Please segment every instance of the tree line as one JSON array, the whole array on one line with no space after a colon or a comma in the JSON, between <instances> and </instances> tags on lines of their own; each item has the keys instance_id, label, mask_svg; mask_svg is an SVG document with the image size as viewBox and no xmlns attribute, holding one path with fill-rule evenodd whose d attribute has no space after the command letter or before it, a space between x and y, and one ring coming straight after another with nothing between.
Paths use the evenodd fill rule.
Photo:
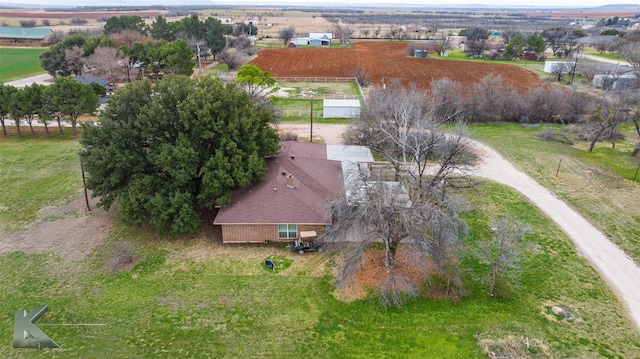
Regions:
<instances>
[{"instance_id":1,"label":"tree line","mask_svg":"<svg viewBox=\"0 0 640 359\"><path fill-rule=\"evenodd\" d=\"M21 89L8 85L0 84L0 120L3 135L8 136L5 120L14 120L17 134L21 136L21 121L26 121L32 135L34 135L33 122L37 121L44 126L46 135L50 134L49 124L53 121L57 122L59 133L63 135L62 121L67 120L71 123L73 136L77 135L77 129L78 119L81 115L95 112L99 104L97 98L105 93L105 88L101 85L95 84L84 84L71 77L60 76L56 78L51 86L46 86L38 84L31 84Z\"/></svg>"},{"instance_id":2,"label":"tree line","mask_svg":"<svg viewBox=\"0 0 640 359\"><path fill-rule=\"evenodd\" d=\"M41 66L53 76L81 75L85 69L98 77L111 81L115 81L125 74L128 81L132 80L132 71L136 70L140 76L147 74L157 78L161 75L172 73L187 75L191 75L196 62L222 53L228 44L225 36L233 33L235 27L223 24L218 20L211 17L201 21L195 14L174 22L168 22L161 14L148 26L140 16L126 15L108 18L100 36L87 36L83 34L75 34L68 36L40 56Z\"/></svg>"}]
</instances>

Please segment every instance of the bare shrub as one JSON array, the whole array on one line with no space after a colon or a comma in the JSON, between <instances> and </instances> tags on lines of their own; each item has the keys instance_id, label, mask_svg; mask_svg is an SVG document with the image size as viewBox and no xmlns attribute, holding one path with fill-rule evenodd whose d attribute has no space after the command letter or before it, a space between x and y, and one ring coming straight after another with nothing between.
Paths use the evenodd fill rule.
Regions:
<instances>
[{"instance_id":1,"label":"bare shrub","mask_svg":"<svg viewBox=\"0 0 640 359\"><path fill-rule=\"evenodd\" d=\"M41 22L43 26L50 26L50 21L47 19L42 19Z\"/></svg>"},{"instance_id":2,"label":"bare shrub","mask_svg":"<svg viewBox=\"0 0 640 359\"><path fill-rule=\"evenodd\" d=\"M34 19L30 19L26 20L20 20L20 22L19 22L21 27L28 28L35 27L36 25L36 20Z\"/></svg>"},{"instance_id":3,"label":"bare shrub","mask_svg":"<svg viewBox=\"0 0 640 359\"><path fill-rule=\"evenodd\" d=\"M551 129L552 128L545 128L543 131L536 134L537 137L544 140L549 141L562 143L570 145L573 145L573 143L566 135L559 131Z\"/></svg>"},{"instance_id":4,"label":"bare shrub","mask_svg":"<svg viewBox=\"0 0 640 359\"><path fill-rule=\"evenodd\" d=\"M294 131L287 131L283 132L280 132L279 136L281 141L298 141L298 134L293 132Z\"/></svg>"},{"instance_id":5,"label":"bare shrub","mask_svg":"<svg viewBox=\"0 0 640 359\"><path fill-rule=\"evenodd\" d=\"M76 25L82 25L88 23L88 20L84 18L80 18L76 17L71 19L71 24Z\"/></svg>"},{"instance_id":6,"label":"bare shrub","mask_svg":"<svg viewBox=\"0 0 640 359\"><path fill-rule=\"evenodd\" d=\"M237 70L243 63L243 56L241 52L236 50L237 49L229 48L224 50L217 55L217 59L224 63L228 65L229 71Z\"/></svg>"},{"instance_id":7,"label":"bare shrub","mask_svg":"<svg viewBox=\"0 0 640 359\"><path fill-rule=\"evenodd\" d=\"M498 339L483 339L479 340L479 345L483 347L484 353L488 358L493 359L505 358L506 359L513 359L517 358L521 359L540 358L552 358L549 347L539 339L508 336L509 337Z\"/></svg>"}]
</instances>

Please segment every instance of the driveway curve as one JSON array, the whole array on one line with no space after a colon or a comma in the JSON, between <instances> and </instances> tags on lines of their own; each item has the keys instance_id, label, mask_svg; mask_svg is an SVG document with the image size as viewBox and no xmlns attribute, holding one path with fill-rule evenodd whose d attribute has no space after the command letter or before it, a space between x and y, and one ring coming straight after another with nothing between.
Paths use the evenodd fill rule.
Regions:
<instances>
[{"instance_id":1,"label":"driveway curve","mask_svg":"<svg viewBox=\"0 0 640 359\"><path fill-rule=\"evenodd\" d=\"M480 161L474 174L511 187L526 197L561 228L572 240L580 255L586 258L607 282L627 309L636 326L640 328L640 268L619 248L614 244L601 232L563 201L559 199L549 191L523 172L517 169L509 162L488 146L475 142L476 150L480 157ZM335 125L323 124L317 128L314 124L314 137L326 135L323 139L326 144L342 144L341 134L346 130L347 125ZM303 136L308 136L309 125L279 124L280 131L291 131Z\"/></svg>"},{"instance_id":2,"label":"driveway curve","mask_svg":"<svg viewBox=\"0 0 640 359\"><path fill-rule=\"evenodd\" d=\"M474 174L508 186L513 188L527 198L559 226L573 241L579 253L586 258L608 283L620 300L626 306L633 321L640 328L640 268L619 248L614 244L601 232L564 202L523 172L517 169L494 150L480 143L476 143L477 149L480 154L481 161Z\"/></svg>"}]
</instances>

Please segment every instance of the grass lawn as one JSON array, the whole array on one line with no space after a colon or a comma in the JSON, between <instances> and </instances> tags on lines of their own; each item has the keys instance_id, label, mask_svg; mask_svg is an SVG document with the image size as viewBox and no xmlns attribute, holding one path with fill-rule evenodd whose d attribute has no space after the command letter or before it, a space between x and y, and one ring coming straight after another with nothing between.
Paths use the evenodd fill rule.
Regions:
<instances>
[{"instance_id":1,"label":"grass lawn","mask_svg":"<svg viewBox=\"0 0 640 359\"><path fill-rule=\"evenodd\" d=\"M7 82L34 75L35 75L47 72L40 66L39 55L49 49L45 48L26 48L4 47L0 47L0 82Z\"/></svg>"},{"instance_id":2,"label":"grass lawn","mask_svg":"<svg viewBox=\"0 0 640 359\"><path fill-rule=\"evenodd\" d=\"M607 59L619 61L625 61L627 60L623 57L616 53L607 53L603 54L593 49L589 48L585 48L581 51L585 54L586 54L597 57L601 57Z\"/></svg>"},{"instance_id":3,"label":"grass lawn","mask_svg":"<svg viewBox=\"0 0 640 359\"><path fill-rule=\"evenodd\" d=\"M399 309L383 309L374 301L365 299L346 303L336 299L330 273L334 259L333 253L297 255L279 246L249 245L223 245L211 241L203 232L186 238L162 239L144 229L133 229L116 223L106 242L96 247L87 258L79 262L67 262L52 254L28 255L16 252L0 255L0 335L0 358L74 357L101 358L127 357L144 358L244 358L267 357L290 358L363 358L380 357L425 358L483 358L483 346L503 342L523 346L528 342L530 357L591 357L628 358L636 356L640 348L640 333L628 320L616 298L586 261L576 255L572 243L543 215L517 193L496 184L486 183L463 194L471 203L471 210L464 216L471 228L468 244L490 235L489 219L507 214L531 224L533 229L528 239L538 247L523 261L521 283L516 295L507 299L491 298L474 278L488 270L469 255L461 261L468 295L456 301L418 299ZM28 176L32 173L20 167L34 167L43 152L36 147L48 147L50 153L67 153L39 166L48 171L32 188L45 187L53 178L69 176L68 189L57 194L48 202L56 203L79 191L74 139L0 138L1 145L22 154L21 160L13 162L11 168ZM29 308L48 304L50 311L36 323L63 348L43 351L11 348L13 313L20 308ZM122 251L140 260L130 271L110 272L108 263ZM278 272L269 271L262 264L270 255L292 260L290 267ZM560 321L548 311L551 305L567 306L577 317L572 322ZM21 186L4 169L0 174L2 189L11 192ZM37 198L39 190L23 190L24 201ZM0 205L13 210L13 200L0 195ZM58 324L91 323L105 325L92 327L59 326ZM7 221L13 229L24 222L8 217ZM14 154L3 152L3 163ZM54 152L56 140L64 149ZM499 353L497 345L490 349Z\"/></svg>"},{"instance_id":4,"label":"grass lawn","mask_svg":"<svg viewBox=\"0 0 640 359\"><path fill-rule=\"evenodd\" d=\"M472 129L477 138L493 147L514 163L521 169L575 208L634 259L636 263L640 263L640 237L638 230L640 222L640 179L640 174L634 184L632 180L640 160L629 156L632 149L634 137L631 126L622 127L628 140L617 143L614 151L609 143L598 143L592 153L587 152L588 143L578 141L572 146L540 140L535 135L545 127L525 128L515 124L504 125L474 125ZM561 159L559 175L555 176ZM561 127L553 126L559 131Z\"/></svg>"},{"instance_id":5,"label":"grass lawn","mask_svg":"<svg viewBox=\"0 0 640 359\"><path fill-rule=\"evenodd\" d=\"M20 136L0 137L0 198L0 233L6 230L15 230L24 228L34 220L39 210L44 207L58 204L62 201L80 193L81 178L77 150L79 146L77 138L73 138L69 135L61 136L56 134L46 138L27 135Z\"/></svg>"}]
</instances>

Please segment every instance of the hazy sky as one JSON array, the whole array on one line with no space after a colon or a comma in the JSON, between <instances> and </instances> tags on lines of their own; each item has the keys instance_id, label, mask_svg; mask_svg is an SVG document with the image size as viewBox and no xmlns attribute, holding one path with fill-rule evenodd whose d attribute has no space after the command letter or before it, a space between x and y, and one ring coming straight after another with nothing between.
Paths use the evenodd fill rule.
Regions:
<instances>
[{"instance_id":1,"label":"hazy sky","mask_svg":"<svg viewBox=\"0 0 640 359\"><path fill-rule=\"evenodd\" d=\"M184 5L209 4L234 5L256 5L277 4L317 6L326 5L336 6L345 5L366 5L379 4L392 5L397 3L419 5L456 5L473 4L496 5L502 7L516 6L557 7L593 7L611 4L634 4L640 6L640 0L538 0L534 2L527 0L424 0L310 0L303 1L279 0L216 0L212 1L200 0L183 1L179 0L137 0L133 2L122 0L42 0L0 0L0 5L7 4L45 4L49 6L79 6L130 5Z\"/></svg>"}]
</instances>

